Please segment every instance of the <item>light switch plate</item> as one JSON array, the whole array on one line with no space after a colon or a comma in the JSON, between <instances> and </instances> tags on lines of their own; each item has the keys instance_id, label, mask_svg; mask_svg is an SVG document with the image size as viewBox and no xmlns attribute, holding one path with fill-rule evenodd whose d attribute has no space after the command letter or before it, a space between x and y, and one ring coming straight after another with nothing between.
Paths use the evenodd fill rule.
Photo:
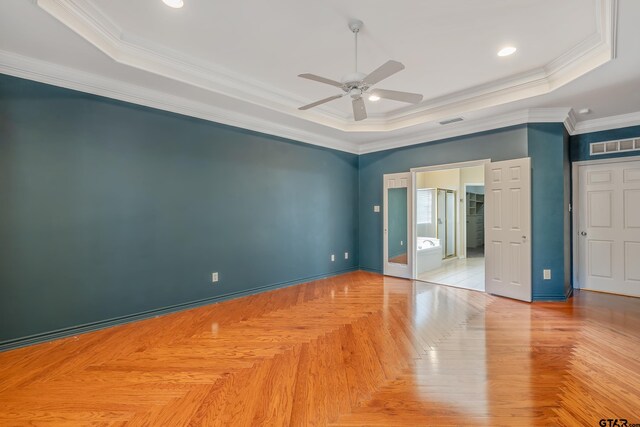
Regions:
<instances>
[{"instance_id":1,"label":"light switch plate","mask_svg":"<svg viewBox=\"0 0 640 427\"><path fill-rule=\"evenodd\" d=\"M543 272L543 279L546 280L551 280L551 270L549 269L544 269Z\"/></svg>"},{"instance_id":2,"label":"light switch plate","mask_svg":"<svg viewBox=\"0 0 640 427\"><path fill-rule=\"evenodd\" d=\"M380 212L380 206L378 205L374 205L373 210L375 212Z\"/></svg>"}]
</instances>

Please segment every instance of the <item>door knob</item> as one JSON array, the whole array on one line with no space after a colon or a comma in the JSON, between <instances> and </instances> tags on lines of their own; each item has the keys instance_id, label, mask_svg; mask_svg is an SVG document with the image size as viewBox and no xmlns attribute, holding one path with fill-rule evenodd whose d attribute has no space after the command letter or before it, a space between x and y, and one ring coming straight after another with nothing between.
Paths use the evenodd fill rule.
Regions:
<instances>
[{"instance_id":1,"label":"door knob","mask_svg":"<svg viewBox=\"0 0 640 427\"><path fill-rule=\"evenodd\" d=\"M581 231L580 234L582 236L586 236L587 234L587 232L583 231Z\"/></svg>"}]
</instances>

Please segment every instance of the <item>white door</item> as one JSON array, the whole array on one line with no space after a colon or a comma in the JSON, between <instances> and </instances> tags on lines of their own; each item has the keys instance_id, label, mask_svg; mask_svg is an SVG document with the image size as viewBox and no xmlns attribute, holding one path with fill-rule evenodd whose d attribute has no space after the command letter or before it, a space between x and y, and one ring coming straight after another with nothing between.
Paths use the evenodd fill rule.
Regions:
<instances>
[{"instance_id":1,"label":"white door","mask_svg":"<svg viewBox=\"0 0 640 427\"><path fill-rule=\"evenodd\" d=\"M578 242L578 281L580 288L634 296L640 296L640 161L629 161L625 162L597 164L580 166L578 173L579 199L577 236Z\"/></svg>"},{"instance_id":2,"label":"white door","mask_svg":"<svg viewBox=\"0 0 640 427\"><path fill-rule=\"evenodd\" d=\"M485 274L486 292L493 294L530 302L532 298L531 273L531 173L529 158L511 160L485 164Z\"/></svg>"},{"instance_id":3,"label":"white door","mask_svg":"<svg viewBox=\"0 0 640 427\"><path fill-rule=\"evenodd\" d=\"M407 278L411 278L413 253L411 252L412 244L411 194L412 186L411 173L384 174L384 246L383 251L384 255L383 270L385 275Z\"/></svg>"}]
</instances>

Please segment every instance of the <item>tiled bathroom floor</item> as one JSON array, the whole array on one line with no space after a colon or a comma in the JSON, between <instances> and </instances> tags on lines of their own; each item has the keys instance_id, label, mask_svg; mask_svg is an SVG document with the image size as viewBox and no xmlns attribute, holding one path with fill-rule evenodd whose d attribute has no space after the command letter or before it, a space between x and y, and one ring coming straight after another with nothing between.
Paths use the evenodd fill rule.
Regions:
<instances>
[{"instance_id":1,"label":"tiled bathroom floor","mask_svg":"<svg viewBox=\"0 0 640 427\"><path fill-rule=\"evenodd\" d=\"M419 280L433 283L442 284L463 288L482 291L485 291L485 271L484 256L479 256L462 259L457 258L444 261L440 268L423 273L419 276Z\"/></svg>"}]
</instances>

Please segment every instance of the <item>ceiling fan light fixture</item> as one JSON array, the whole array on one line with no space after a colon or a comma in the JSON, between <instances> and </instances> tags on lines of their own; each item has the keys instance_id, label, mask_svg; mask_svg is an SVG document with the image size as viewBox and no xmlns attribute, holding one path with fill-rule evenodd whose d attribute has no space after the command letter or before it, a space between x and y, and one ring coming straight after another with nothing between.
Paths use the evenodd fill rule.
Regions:
<instances>
[{"instance_id":1,"label":"ceiling fan light fixture","mask_svg":"<svg viewBox=\"0 0 640 427\"><path fill-rule=\"evenodd\" d=\"M509 56L515 53L517 49L518 48L516 48L512 46L507 46L498 51L497 55L501 57Z\"/></svg>"},{"instance_id":2,"label":"ceiling fan light fixture","mask_svg":"<svg viewBox=\"0 0 640 427\"><path fill-rule=\"evenodd\" d=\"M376 89L370 93L366 93L372 86L401 71L405 68L403 64L397 61L389 60L369 74L365 74L358 71L358 34L363 25L362 21L352 20L349 24L349 28L354 35L355 46L354 65L354 71L344 76L340 82L310 73L299 74L299 77L340 88L344 93L336 95L299 107L298 110L307 110L348 95L352 98L353 117L356 122L367 118L365 102L365 96L371 101L377 101L382 98L409 103L416 104L422 101L422 95L414 93L381 89Z\"/></svg>"},{"instance_id":3,"label":"ceiling fan light fixture","mask_svg":"<svg viewBox=\"0 0 640 427\"><path fill-rule=\"evenodd\" d=\"M177 8L182 8L184 5L184 1L182 0L162 0L164 4L172 8L179 9Z\"/></svg>"}]
</instances>

